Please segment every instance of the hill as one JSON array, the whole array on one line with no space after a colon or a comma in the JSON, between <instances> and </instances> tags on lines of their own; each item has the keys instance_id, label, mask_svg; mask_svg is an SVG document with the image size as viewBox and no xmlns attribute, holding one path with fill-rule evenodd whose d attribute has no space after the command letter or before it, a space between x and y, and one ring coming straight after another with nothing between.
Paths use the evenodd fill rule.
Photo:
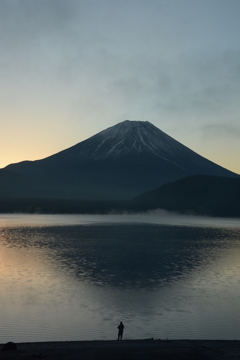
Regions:
<instances>
[{"instance_id":1,"label":"hill","mask_svg":"<svg viewBox=\"0 0 240 360\"><path fill-rule=\"evenodd\" d=\"M156 189L138 196L133 199L132 203L134 211L142 211L159 208L176 212L203 215L235 217L240 217L240 178L230 178L201 175L196 175L187 177L172 183L166 184Z\"/></svg>"}]
</instances>

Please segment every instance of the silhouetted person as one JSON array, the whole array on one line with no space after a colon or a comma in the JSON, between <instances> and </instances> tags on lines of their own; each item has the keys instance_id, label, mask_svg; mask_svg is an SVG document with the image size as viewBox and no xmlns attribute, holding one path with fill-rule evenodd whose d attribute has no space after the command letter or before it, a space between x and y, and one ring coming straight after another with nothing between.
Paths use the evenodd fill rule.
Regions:
<instances>
[{"instance_id":1,"label":"silhouetted person","mask_svg":"<svg viewBox=\"0 0 240 360\"><path fill-rule=\"evenodd\" d=\"M118 327L118 340L122 340L123 333L124 327L123 323L121 321Z\"/></svg>"}]
</instances>

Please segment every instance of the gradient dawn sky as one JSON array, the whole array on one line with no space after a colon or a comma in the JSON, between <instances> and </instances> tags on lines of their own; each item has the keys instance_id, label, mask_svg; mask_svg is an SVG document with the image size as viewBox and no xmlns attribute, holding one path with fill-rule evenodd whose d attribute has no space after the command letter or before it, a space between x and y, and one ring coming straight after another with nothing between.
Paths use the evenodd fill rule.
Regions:
<instances>
[{"instance_id":1,"label":"gradient dawn sky","mask_svg":"<svg viewBox=\"0 0 240 360\"><path fill-rule=\"evenodd\" d=\"M16 162L43 158L70 147L107 128L127 119L149 121L166 133L196 152L214 162L240 174L240 0L0 0L0 118L1 124L0 167Z\"/></svg>"}]
</instances>

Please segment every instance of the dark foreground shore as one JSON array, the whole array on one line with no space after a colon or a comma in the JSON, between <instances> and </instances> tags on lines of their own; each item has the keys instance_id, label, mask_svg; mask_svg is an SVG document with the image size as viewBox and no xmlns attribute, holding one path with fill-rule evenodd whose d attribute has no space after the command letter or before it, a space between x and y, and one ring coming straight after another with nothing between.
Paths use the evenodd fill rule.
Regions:
<instances>
[{"instance_id":1,"label":"dark foreground shore","mask_svg":"<svg viewBox=\"0 0 240 360\"><path fill-rule=\"evenodd\" d=\"M240 341L196 340L125 340L121 341L91 341L57 342L29 343L16 343L17 350L0 351L0 360L21 360L34 359L59 360L63 359L70 360L96 360L100 359L107 360L139 360L143 359L149 360L153 359L166 360L190 360L233 359L240 359ZM3 344L0 348L3 349Z\"/></svg>"}]
</instances>

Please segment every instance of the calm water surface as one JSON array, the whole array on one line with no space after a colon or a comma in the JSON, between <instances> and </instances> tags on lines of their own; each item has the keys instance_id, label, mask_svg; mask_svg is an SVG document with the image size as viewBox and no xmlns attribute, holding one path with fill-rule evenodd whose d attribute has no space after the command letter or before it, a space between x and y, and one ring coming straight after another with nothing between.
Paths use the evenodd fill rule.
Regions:
<instances>
[{"instance_id":1,"label":"calm water surface","mask_svg":"<svg viewBox=\"0 0 240 360\"><path fill-rule=\"evenodd\" d=\"M100 216L80 215L0 215L0 306L1 322L0 343L11 341L19 342L106 339L115 339L117 335L117 325L121 320L125 325L124 339L150 338L161 339L240 339L240 220L188 217L180 217L156 212L143 215Z\"/></svg>"}]
</instances>

